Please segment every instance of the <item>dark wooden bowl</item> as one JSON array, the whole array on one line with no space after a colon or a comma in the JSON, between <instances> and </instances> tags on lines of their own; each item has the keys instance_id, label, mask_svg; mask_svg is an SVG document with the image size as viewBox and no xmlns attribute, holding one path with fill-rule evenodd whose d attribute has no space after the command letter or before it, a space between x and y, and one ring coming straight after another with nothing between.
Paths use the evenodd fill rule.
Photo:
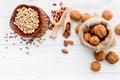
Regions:
<instances>
[{"instance_id":1,"label":"dark wooden bowl","mask_svg":"<svg viewBox=\"0 0 120 80\"><path fill-rule=\"evenodd\" d=\"M17 33L21 36L27 38L27 37L31 37L38 33L41 29L43 24L42 25L41 15L42 17L40 9L38 7L29 5L22 4L18 6L17 6L13 12L13 13L10 19L10 27ZM17 9L22 8L22 7L31 8L38 12L39 18L39 26L34 32L30 34L26 34L24 33L14 24L16 15L17 13Z\"/></svg>"}]
</instances>

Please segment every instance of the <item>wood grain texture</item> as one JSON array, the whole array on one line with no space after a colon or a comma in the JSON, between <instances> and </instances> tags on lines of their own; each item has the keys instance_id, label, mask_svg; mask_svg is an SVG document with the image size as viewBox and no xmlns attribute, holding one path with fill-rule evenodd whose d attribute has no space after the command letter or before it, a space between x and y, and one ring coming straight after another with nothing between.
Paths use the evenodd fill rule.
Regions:
<instances>
[{"instance_id":1,"label":"wood grain texture","mask_svg":"<svg viewBox=\"0 0 120 80\"><path fill-rule=\"evenodd\" d=\"M31 45L27 45L30 47L30 54L28 55L24 52L27 52L27 50L23 48L26 47L25 43L21 44L19 43L20 39L20 37L19 37L15 39L10 39L9 42L5 42L4 35L12 31L9 25L10 15L11 17L12 12L17 5L22 4L28 4L35 5L42 8L50 17L50 11L56 8L51 5L54 3L58 3L59 5L60 0L0 0L0 37L0 80L114 80L120 80L120 62L114 65L111 65L105 61L102 62L102 68L100 72L96 73L92 72L89 68L90 67L90 63L95 60L93 56L93 51L90 50L86 48L81 45L79 39L74 30L76 25L79 23L77 22L73 22L72 27L72 34L69 39L73 40L75 44L66 48L69 50L69 54L66 55L61 53L61 49L64 48L63 44L64 38L61 33L62 32L62 28L59 30L57 39L53 40L49 38L51 31L47 31L46 35L42 37L46 39L45 43L40 44L40 47L36 47ZM63 0L64 5L71 7L80 11L81 13L88 12L92 14L96 12L100 15L101 14L103 10L108 9L112 11L114 15L113 19L110 22L111 27L114 29L115 26L119 23L120 23L120 13L119 11L120 7L119 0L98 0L94 1L90 0ZM117 44L115 47L108 50L106 52L113 50L117 52L120 57L120 36L114 35L116 36ZM18 51L21 46L23 49L22 51ZM9 47L6 51L5 47L7 46ZM15 41L16 45L14 47L13 44Z\"/></svg>"}]
</instances>

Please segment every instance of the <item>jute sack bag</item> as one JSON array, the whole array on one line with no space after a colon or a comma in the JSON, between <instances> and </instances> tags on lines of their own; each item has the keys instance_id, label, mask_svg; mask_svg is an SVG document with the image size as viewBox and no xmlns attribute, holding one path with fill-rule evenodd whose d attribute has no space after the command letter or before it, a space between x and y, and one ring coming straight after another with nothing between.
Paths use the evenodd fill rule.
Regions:
<instances>
[{"instance_id":1,"label":"jute sack bag","mask_svg":"<svg viewBox=\"0 0 120 80\"><path fill-rule=\"evenodd\" d=\"M80 28L78 34L79 37L82 45L96 51L97 52L98 52L102 50L110 48L114 46L116 42L115 37L114 39L114 34L108 22L104 19L98 15L96 14L94 14L94 16L88 20L83 23ZM108 33L108 34L102 42L101 42L97 45L96 46L92 45L84 40L83 35L84 33L89 31L92 26L97 25L99 24L103 24L107 26L105 26Z\"/></svg>"}]
</instances>

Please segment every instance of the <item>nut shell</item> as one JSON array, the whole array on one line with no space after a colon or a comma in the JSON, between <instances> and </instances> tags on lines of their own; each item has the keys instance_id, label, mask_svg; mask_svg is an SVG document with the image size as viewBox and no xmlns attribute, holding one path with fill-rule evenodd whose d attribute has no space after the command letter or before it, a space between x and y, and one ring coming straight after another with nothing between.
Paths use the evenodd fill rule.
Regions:
<instances>
[{"instance_id":1,"label":"nut shell","mask_svg":"<svg viewBox=\"0 0 120 80\"><path fill-rule=\"evenodd\" d=\"M111 19L113 16L112 12L108 10L104 10L102 14L102 17L107 20L111 20Z\"/></svg>"},{"instance_id":2,"label":"nut shell","mask_svg":"<svg viewBox=\"0 0 120 80\"><path fill-rule=\"evenodd\" d=\"M115 33L118 35L120 35L120 24L118 24L115 28Z\"/></svg>"},{"instance_id":3,"label":"nut shell","mask_svg":"<svg viewBox=\"0 0 120 80\"><path fill-rule=\"evenodd\" d=\"M81 19L82 21L83 22L91 18L92 17L89 13L85 13L83 14L82 15Z\"/></svg>"},{"instance_id":4,"label":"nut shell","mask_svg":"<svg viewBox=\"0 0 120 80\"><path fill-rule=\"evenodd\" d=\"M96 35L100 38L103 38L107 36L107 31L105 27L106 26L99 24L101 25L97 25L94 27L94 31L95 35Z\"/></svg>"},{"instance_id":5,"label":"nut shell","mask_svg":"<svg viewBox=\"0 0 120 80\"><path fill-rule=\"evenodd\" d=\"M96 60L99 61L103 61L105 58L105 52L103 51L99 51L101 52L95 52L95 54L94 55Z\"/></svg>"},{"instance_id":6,"label":"nut shell","mask_svg":"<svg viewBox=\"0 0 120 80\"><path fill-rule=\"evenodd\" d=\"M88 42L91 37L91 34L89 33L85 33L83 36L85 41L87 41Z\"/></svg>"},{"instance_id":7,"label":"nut shell","mask_svg":"<svg viewBox=\"0 0 120 80\"><path fill-rule=\"evenodd\" d=\"M111 51L106 55L106 59L110 64L114 64L119 61L119 57L115 52Z\"/></svg>"},{"instance_id":8,"label":"nut shell","mask_svg":"<svg viewBox=\"0 0 120 80\"><path fill-rule=\"evenodd\" d=\"M75 32L78 34L81 24L78 24L75 29Z\"/></svg>"},{"instance_id":9,"label":"nut shell","mask_svg":"<svg viewBox=\"0 0 120 80\"><path fill-rule=\"evenodd\" d=\"M99 62L95 61L91 63L91 70L95 72L98 72L101 68L101 64Z\"/></svg>"},{"instance_id":10,"label":"nut shell","mask_svg":"<svg viewBox=\"0 0 120 80\"><path fill-rule=\"evenodd\" d=\"M71 10L70 16L73 20L78 21L81 19L81 13L79 11L75 10L73 10L72 12Z\"/></svg>"},{"instance_id":11,"label":"nut shell","mask_svg":"<svg viewBox=\"0 0 120 80\"><path fill-rule=\"evenodd\" d=\"M92 38L91 36L89 40L90 44L94 45L98 45L100 43L100 39L96 36L92 36Z\"/></svg>"}]
</instances>

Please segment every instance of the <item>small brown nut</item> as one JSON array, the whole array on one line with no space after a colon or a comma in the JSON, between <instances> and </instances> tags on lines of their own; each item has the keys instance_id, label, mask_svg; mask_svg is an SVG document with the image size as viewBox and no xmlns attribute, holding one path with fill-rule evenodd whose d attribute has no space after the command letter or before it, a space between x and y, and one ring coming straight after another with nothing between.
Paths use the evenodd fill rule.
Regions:
<instances>
[{"instance_id":1,"label":"small brown nut","mask_svg":"<svg viewBox=\"0 0 120 80\"><path fill-rule=\"evenodd\" d=\"M96 36L92 36L92 38L91 36L89 40L90 44L94 45L98 45L100 43L100 39Z\"/></svg>"},{"instance_id":2,"label":"small brown nut","mask_svg":"<svg viewBox=\"0 0 120 80\"><path fill-rule=\"evenodd\" d=\"M71 40L66 41L69 42L67 43L73 45L75 43Z\"/></svg>"},{"instance_id":3,"label":"small brown nut","mask_svg":"<svg viewBox=\"0 0 120 80\"><path fill-rule=\"evenodd\" d=\"M103 38L106 37L107 33L107 31L105 27L106 26L99 24L101 25L97 25L94 27L94 31L95 35L99 37L99 38Z\"/></svg>"},{"instance_id":4,"label":"small brown nut","mask_svg":"<svg viewBox=\"0 0 120 80\"><path fill-rule=\"evenodd\" d=\"M94 27L90 29L90 33L93 35L94 33Z\"/></svg>"},{"instance_id":5,"label":"small brown nut","mask_svg":"<svg viewBox=\"0 0 120 80\"><path fill-rule=\"evenodd\" d=\"M85 41L88 42L91 37L91 34L89 33L85 33L83 36Z\"/></svg>"},{"instance_id":6,"label":"small brown nut","mask_svg":"<svg viewBox=\"0 0 120 80\"><path fill-rule=\"evenodd\" d=\"M119 61L119 57L115 52L111 51L106 55L106 59L110 64L114 64Z\"/></svg>"},{"instance_id":7,"label":"small brown nut","mask_svg":"<svg viewBox=\"0 0 120 80\"><path fill-rule=\"evenodd\" d=\"M81 18L82 22L83 22L91 18L91 15L88 13L84 13Z\"/></svg>"},{"instance_id":8,"label":"small brown nut","mask_svg":"<svg viewBox=\"0 0 120 80\"><path fill-rule=\"evenodd\" d=\"M64 32L63 36L66 38L70 37L69 36L69 34L65 32Z\"/></svg>"},{"instance_id":9,"label":"small brown nut","mask_svg":"<svg viewBox=\"0 0 120 80\"><path fill-rule=\"evenodd\" d=\"M111 20L111 19L113 16L112 12L108 10L104 10L102 14L102 17L107 20Z\"/></svg>"},{"instance_id":10,"label":"small brown nut","mask_svg":"<svg viewBox=\"0 0 120 80\"><path fill-rule=\"evenodd\" d=\"M118 24L115 28L115 33L118 35L120 35L120 24Z\"/></svg>"},{"instance_id":11,"label":"small brown nut","mask_svg":"<svg viewBox=\"0 0 120 80\"><path fill-rule=\"evenodd\" d=\"M91 70L95 72L99 71L101 68L101 64L99 62L95 61L91 63Z\"/></svg>"},{"instance_id":12,"label":"small brown nut","mask_svg":"<svg viewBox=\"0 0 120 80\"><path fill-rule=\"evenodd\" d=\"M64 46L67 47L68 45L68 41L64 40Z\"/></svg>"},{"instance_id":13,"label":"small brown nut","mask_svg":"<svg viewBox=\"0 0 120 80\"><path fill-rule=\"evenodd\" d=\"M78 24L75 29L75 32L78 34L81 24Z\"/></svg>"},{"instance_id":14,"label":"small brown nut","mask_svg":"<svg viewBox=\"0 0 120 80\"><path fill-rule=\"evenodd\" d=\"M96 60L99 61L103 61L105 58L105 52L103 51L99 51L101 52L95 52L95 54L94 55Z\"/></svg>"},{"instance_id":15,"label":"small brown nut","mask_svg":"<svg viewBox=\"0 0 120 80\"><path fill-rule=\"evenodd\" d=\"M62 49L62 51L64 54L68 54L68 50L64 49Z\"/></svg>"},{"instance_id":16,"label":"small brown nut","mask_svg":"<svg viewBox=\"0 0 120 80\"><path fill-rule=\"evenodd\" d=\"M70 14L70 16L73 20L78 21L81 19L81 13L79 11L75 10L73 10Z\"/></svg>"}]
</instances>

